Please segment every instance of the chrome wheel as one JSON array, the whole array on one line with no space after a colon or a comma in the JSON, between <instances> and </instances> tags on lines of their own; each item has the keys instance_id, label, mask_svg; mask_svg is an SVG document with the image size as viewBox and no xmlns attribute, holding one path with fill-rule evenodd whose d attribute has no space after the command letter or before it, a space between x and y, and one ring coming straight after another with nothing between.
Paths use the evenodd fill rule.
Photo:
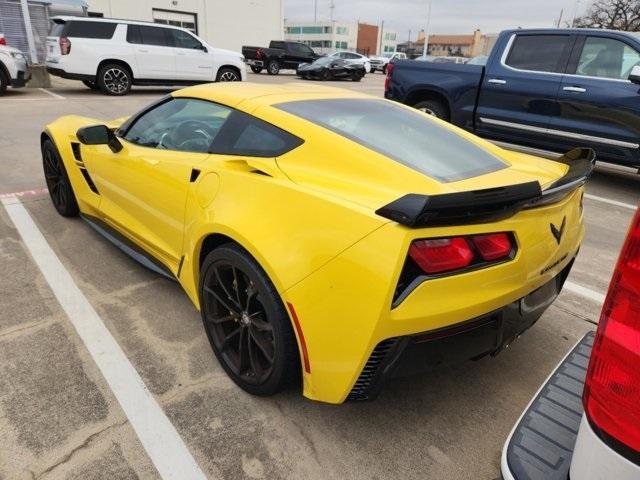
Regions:
<instances>
[{"instance_id":1,"label":"chrome wheel","mask_svg":"<svg viewBox=\"0 0 640 480\"><path fill-rule=\"evenodd\" d=\"M239 81L238 75L234 72L230 70L228 70L221 74L219 81L223 82L238 81Z\"/></svg>"},{"instance_id":2,"label":"chrome wheel","mask_svg":"<svg viewBox=\"0 0 640 480\"><path fill-rule=\"evenodd\" d=\"M203 284L203 317L209 336L227 367L244 382L255 385L262 385L272 373L276 356L276 345L273 326L267 314L267 309L262 300L262 296L255 282L233 261L217 260L206 272Z\"/></svg>"},{"instance_id":3,"label":"chrome wheel","mask_svg":"<svg viewBox=\"0 0 640 480\"><path fill-rule=\"evenodd\" d=\"M432 116L437 116L435 112L429 108L425 107L421 107L423 108L417 108L417 110L418 110Z\"/></svg>"},{"instance_id":4,"label":"chrome wheel","mask_svg":"<svg viewBox=\"0 0 640 480\"><path fill-rule=\"evenodd\" d=\"M130 82L128 74L124 70L117 68L110 68L104 72L103 77L103 83L106 89L111 93L118 95L123 93L127 91L130 86Z\"/></svg>"}]
</instances>

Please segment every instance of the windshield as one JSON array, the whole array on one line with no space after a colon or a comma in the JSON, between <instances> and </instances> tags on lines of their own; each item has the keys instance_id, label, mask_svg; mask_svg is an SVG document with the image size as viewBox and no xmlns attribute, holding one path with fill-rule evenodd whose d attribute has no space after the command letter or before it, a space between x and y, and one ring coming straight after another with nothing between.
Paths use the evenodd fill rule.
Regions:
<instances>
[{"instance_id":1,"label":"windshield","mask_svg":"<svg viewBox=\"0 0 640 480\"><path fill-rule=\"evenodd\" d=\"M508 166L505 162L425 115L397 105L390 101L370 99L326 99L296 101L279 104L275 107L321 126L439 181L448 182L461 180L503 169Z\"/></svg>"},{"instance_id":2,"label":"windshield","mask_svg":"<svg viewBox=\"0 0 640 480\"><path fill-rule=\"evenodd\" d=\"M326 57L324 57L317 59L314 63L317 65L325 65L330 63L333 61L335 61L335 59Z\"/></svg>"}]
</instances>

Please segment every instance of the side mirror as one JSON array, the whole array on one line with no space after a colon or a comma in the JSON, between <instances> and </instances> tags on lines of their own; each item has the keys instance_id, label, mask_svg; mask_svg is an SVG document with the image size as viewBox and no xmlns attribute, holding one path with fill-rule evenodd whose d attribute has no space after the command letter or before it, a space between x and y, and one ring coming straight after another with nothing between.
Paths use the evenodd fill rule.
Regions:
<instances>
[{"instance_id":1,"label":"side mirror","mask_svg":"<svg viewBox=\"0 0 640 480\"><path fill-rule=\"evenodd\" d=\"M108 145L111 150L116 153L122 150L123 146L115 135L113 131L105 125L92 125L94 126L81 127L76 133L78 140L85 145Z\"/></svg>"},{"instance_id":2,"label":"side mirror","mask_svg":"<svg viewBox=\"0 0 640 480\"><path fill-rule=\"evenodd\" d=\"M197 48L201 50L205 53L208 53L208 50L206 46L202 44L201 43L200 47Z\"/></svg>"},{"instance_id":3,"label":"side mirror","mask_svg":"<svg viewBox=\"0 0 640 480\"><path fill-rule=\"evenodd\" d=\"M628 78L631 82L636 84L640 84L640 65L637 65L632 67L631 71Z\"/></svg>"}]
</instances>

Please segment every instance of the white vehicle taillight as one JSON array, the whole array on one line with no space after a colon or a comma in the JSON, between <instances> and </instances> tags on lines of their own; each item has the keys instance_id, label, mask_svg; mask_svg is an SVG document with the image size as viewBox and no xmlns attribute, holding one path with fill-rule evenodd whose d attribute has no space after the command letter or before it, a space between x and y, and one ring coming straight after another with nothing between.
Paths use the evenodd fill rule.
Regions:
<instances>
[{"instance_id":1,"label":"white vehicle taillight","mask_svg":"<svg viewBox=\"0 0 640 480\"><path fill-rule=\"evenodd\" d=\"M600 319L587 373L583 395L585 413L592 427L601 438L614 449L639 454L640 450L640 208L636 213L613 275Z\"/></svg>"},{"instance_id":2,"label":"white vehicle taillight","mask_svg":"<svg viewBox=\"0 0 640 480\"><path fill-rule=\"evenodd\" d=\"M71 48L71 44L70 40L66 37L60 37L59 40L60 51L62 55L66 55L70 53Z\"/></svg>"}]
</instances>

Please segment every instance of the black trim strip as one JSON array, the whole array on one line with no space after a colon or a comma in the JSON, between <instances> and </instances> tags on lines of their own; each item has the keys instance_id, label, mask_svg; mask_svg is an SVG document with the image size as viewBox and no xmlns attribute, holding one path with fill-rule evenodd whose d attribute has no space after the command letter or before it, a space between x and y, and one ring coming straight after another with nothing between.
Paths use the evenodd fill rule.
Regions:
<instances>
[{"instance_id":1,"label":"black trim strip","mask_svg":"<svg viewBox=\"0 0 640 480\"><path fill-rule=\"evenodd\" d=\"M158 260L124 237L118 232L108 225L99 219L82 214L81 216L94 230L112 243L123 252L147 268L172 281L176 281L176 278L170 270Z\"/></svg>"},{"instance_id":2,"label":"black trim strip","mask_svg":"<svg viewBox=\"0 0 640 480\"><path fill-rule=\"evenodd\" d=\"M577 188L585 184L591 175L595 166L595 151L587 148L579 148L570 151L557 161L568 165L569 169L566 174L543 191L537 181L501 187L471 191L434 195L408 194L377 210L376 214L406 226L415 228L419 227L458 224L484 223L505 219L526 208L533 208L556 202Z\"/></svg>"}]
</instances>

